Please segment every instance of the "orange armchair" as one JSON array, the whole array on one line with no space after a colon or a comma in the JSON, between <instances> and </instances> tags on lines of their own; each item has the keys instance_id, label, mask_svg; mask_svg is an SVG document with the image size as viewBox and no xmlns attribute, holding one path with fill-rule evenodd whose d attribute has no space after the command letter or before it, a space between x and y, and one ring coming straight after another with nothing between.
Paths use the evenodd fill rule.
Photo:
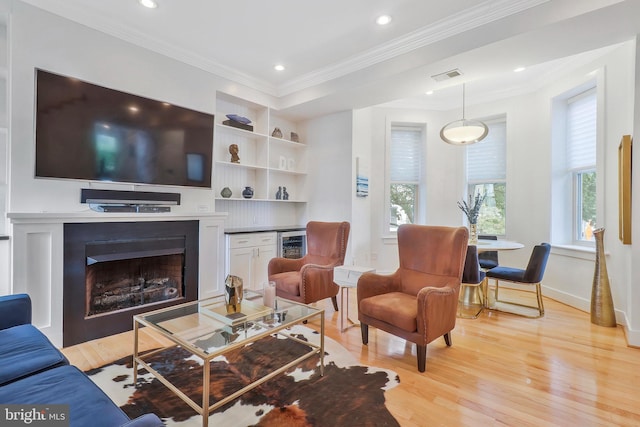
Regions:
<instances>
[{"instance_id":1,"label":"orange armchair","mask_svg":"<svg viewBox=\"0 0 640 427\"><path fill-rule=\"evenodd\" d=\"M270 260L268 267L269 280L276 282L276 293L279 297L307 304L331 297L335 311L338 311L337 300L336 296L340 288L333 281L333 267L343 265L350 228L350 224L346 222L312 222L308 223L306 228L307 248L307 254L299 259L274 258Z\"/></svg>"},{"instance_id":2,"label":"orange armchair","mask_svg":"<svg viewBox=\"0 0 640 427\"><path fill-rule=\"evenodd\" d=\"M459 293L468 242L468 230L464 227L455 228L451 227L414 225L407 224L399 227L397 233L399 253L399 268L392 275L380 275L373 273L366 273L361 276L357 284L358 316L360 321L363 344L368 344L368 325L372 326L405 339L416 344L418 370L424 373L426 364L426 348L428 343L443 335L447 345L451 346L451 332L455 326Z\"/></svg>"}]
</instances>

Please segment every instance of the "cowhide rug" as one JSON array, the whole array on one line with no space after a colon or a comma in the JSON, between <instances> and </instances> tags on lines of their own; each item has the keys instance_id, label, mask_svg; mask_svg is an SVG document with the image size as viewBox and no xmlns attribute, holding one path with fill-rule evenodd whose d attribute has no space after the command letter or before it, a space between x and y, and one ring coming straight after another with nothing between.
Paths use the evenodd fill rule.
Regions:
<instances>
[{"instance_id":1,"label":"cowhide rug","mask_svg":"<svg viewBox=\"0 0 640 427\"><path fill-rule=\"evenodd\" d=\"M288 372L270 380L215 411L209 418L209 426L333 426L400 426L385 406L384 391L394 387L399 383L398 375L391 371L360 365L347 350L331 339L325 337L325 365L324 376L320 376L319 358L315 356L302 362ZM194 410L145 370L140 367L137 389L132 386L132 364L130 356L86 373L131 419L149 411L161 417L167 426L201 426L201 418ZM271 336L215 359L211 366L211 403L238 390L254 378L261 377L276 365L280 366L308 351L308 347L281 336ZM145 359L196 402L201 402L202 378L202 361L179 347L174 347ZM301 339L319 343L319 333L303 326L296 326L288 332Z\"/></svg>"}]
</instances>

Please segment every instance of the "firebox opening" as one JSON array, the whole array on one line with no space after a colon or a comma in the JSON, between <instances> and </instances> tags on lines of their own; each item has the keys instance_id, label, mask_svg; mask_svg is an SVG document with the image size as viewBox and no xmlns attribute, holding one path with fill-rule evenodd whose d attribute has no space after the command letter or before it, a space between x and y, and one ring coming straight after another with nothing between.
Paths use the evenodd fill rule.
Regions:
<instances>
[{"instance_id":1,"label":"firebox opening","mask_svg":"<svg viewBox=\"0 0 640 427\"><path fill-rule=\"evenodd\" d=\"M134 253L130 253L131 259L96 261L96 257L87 257L86 278L87 306L85 318L111 312L174 299L183 298L184 292L183 272L184 268L184 253L177 254L153 256L138 256Z\"/></svg>"},{"instance_id":2,"label":"firebox opening","mask_svg":"<svg viewBox=\"0 0 640 427\"><path fill-rule=\"evenodd\" d=\"M185 255L185 237L172 237L170 238L144 238L108 241L100 241L88 242L85 247L85 306L84 319L141 306L182 298L185 294L184 283Z\"/></svg>"}]
</instances>

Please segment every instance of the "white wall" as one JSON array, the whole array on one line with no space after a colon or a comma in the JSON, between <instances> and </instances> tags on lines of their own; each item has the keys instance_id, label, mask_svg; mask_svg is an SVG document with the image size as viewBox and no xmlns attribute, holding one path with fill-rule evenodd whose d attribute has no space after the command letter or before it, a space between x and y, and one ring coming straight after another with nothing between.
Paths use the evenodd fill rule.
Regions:
<instances>
[{"instance_id":1,"label":"white wall","mask_svg":"<svg viewBox=\"0 0 640 427\"><path fill-rule=\"evenodd\" d=\"M352 206L351 196L352 192L352 112L348 111L328 115L306 121L302 125L303 134L307 137L309 146L307 156L308 173L306 186L308 194L307 214L306 221L349 221L353 227ZM352 259L353 233L353 228L350 232L345 263L350 264Z\"/></svg>"},{"instance_id":2,"label":"white wall","mask_svg":"<svg viewBox=\"0 0 640 427\"><path fill-rule=\"evenodd\" d=\"M307 137L309 146L307 162L308 166L307 188L309 202L307 208L307 220L332 221L351 221L352 157L352 113L348 111L329 115L310 120L303 124L303 132Z\"/></svg>"},{"instance_id":3,"label":"white wall","mask_svg":"<svg viewBox=\"0 0 640 427\"><path fill-rule=\"evenodd\" d=\"M637 346L640 346L640 307L640 288L638 285L640 282L640 250L636 248L640 247L640 201L639 192L635 190L635 198L632 193L632 245L629 263L626 266L629 276L629 280L626 284L627 296L626 306L628 323L627 334L627 341ZM636 38L635 53L635 60L632 71L636 83L633 91L630 91L634 101L631 112L635 129L640 129L640 88L640 36ZM640 167L632 167L632 188L637 189L640 185ZM637 147L638 138L636 138L636 148L632 150L632 165L640 165L640 151Z\"/></svg>"},{"instance_id":4,"label":"white wall","mask_svg":"<svg viewBox=\"0 0 640 427\"><path fill-rule=\"evenodd\" d=\"M371 196L361 197L356 197L356 160L359 165L360 173L369 178L369 184L376 172L372 167L372 157L371 146L373 126L372 108L357 110L353 111L353 130L352 143L353 157L351 181L352 216L353 220L351 226L351 246L350 259L345 259L345 264L352 264L364 266L372 266L370 237L372 210Z\"/></svg>"},{"instance_id":5,"label":"white wall","mask_svg":"<svg viewBox=\"0 0 640 427\"><path fill-rule=\"evenodd\" d=\"M500 253L501 264L525 267L533 246L541 242L564 243L551 241L551 99L593 77L590 73L598 70L605 95L601 138L603 142L604 178L601 182L604 196L602 214L597 225L605 227L605 247L608 253L607 262L618 321L629 326L629 342L640 345L637 337L639 321L632 314L640 293L631 291L632 275L638 276L638 270L631 271L631 258L638 258L632 246L621 245L617 237L618 219L617 196L617 148L623 134L633 134L634 82L640 79L635 73L635 43L630 41L590 64L574 70L559 70L549 82L531 94L521 95L487 104L467 106L466 117L490 117L506 113L507 121L507 238L526 244L524 250ZM438 136L439 129L460 113L371 108L372 135L371 160L373 171L384 171L386 124L390 121L427 122L427 224L460 225L464 221L455 203L464 196L464 148L448 146ZM543 284L546 295L586 311L589 311L595 252L553 248ZM397 267L397 247L394 239L385 239L383 231L384 173L375 173L370 182L371 203L371 250L374 258L378 255L377 262L371 262L378 271L391 271ZM634 219L639 217L639 207L636 199ZM353 129L360 129L360 124L356 122ZM636 229L634 239L640 239ZM638 182L636 169L634 177Z\"/></svg>"}]
</instances>

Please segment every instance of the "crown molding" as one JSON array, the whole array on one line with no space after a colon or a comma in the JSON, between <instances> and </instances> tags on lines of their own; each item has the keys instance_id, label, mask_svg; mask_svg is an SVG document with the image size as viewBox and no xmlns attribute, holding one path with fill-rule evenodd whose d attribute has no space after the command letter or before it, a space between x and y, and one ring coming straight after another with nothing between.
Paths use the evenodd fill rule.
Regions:
<instances>
[{"instance_id":1,"label":"crown molding","mask_svg":"<svg viewBox=\"0 0 640 427\"><path fill-rule=\"evenodd\" d=\"M238 70L189 51L155 39L138 30L124 26L104 18L98 14L85 10L80 10L70 6L63 1L49 0L45 7L30 0L21 0L25 3L37 8L96 30L154 52L196 67L238 84L244 85L275 97L277 91L274 85Z\"/></svg>"},{"instance_id":2,"label":"crown molding","mask_svg":"<svg viewBox=\"0 0 640 427\"><path fill-rule=\"evenodd\" d=\"M551 0L488 0L461 13L438 21L410 33L345 60L317 70L278 86L277 95L284 96L346 75L394 58L398 56L487 24L548 2Z\"/></svg>"},{"instance_id":3,"label":"crown molding","mask_svg":"<svg viewBox=\"0 0 640 427\"><path fill-rule=\"evenodd\" d=\"M95 13L85 10L79 10L68 5L63 1L48 1L45 8L29 0L21 0L27 4L82 24L96 30L201 69L233 82L258 90L269 95L282 97L329 81L372 66L464 32L551 1L549 0L487 0L456 15L453 15L359 54L289 81L277 86L233 68L174 45L156 40L140 31L110 21Z\"/></svg>"}]
</instances>

